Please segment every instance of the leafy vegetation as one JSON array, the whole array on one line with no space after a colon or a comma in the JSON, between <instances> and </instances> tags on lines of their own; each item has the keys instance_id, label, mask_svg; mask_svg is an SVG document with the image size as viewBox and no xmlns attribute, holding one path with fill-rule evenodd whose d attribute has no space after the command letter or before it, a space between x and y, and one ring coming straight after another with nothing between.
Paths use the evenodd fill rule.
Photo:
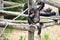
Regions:
<instances>
[{"instance_id":1,"label":"leafy vegetation","mask_svg":"<svg viewBox=\"0 0 60 40\"><path fill-rule=\"evenodd\" d=\"M49 22L49 18L40 17L40 21L43 22Z\"/></svg>"},{"instance_id":2,"label":"leafy vegetation","mask_svg":"<svg viewBox=\"0 0 60 40\"><path fill-rule=\"evenodd\" d=\"M3 0L6 1L10 1L14 2L25 3L27 1L25 0Z\"/></svg>"},{"instance_id":3,"label":"leafy vegetation","mask_svg":"<svg viewBox=\"0 0 60 40\"><path fill-rule=\"evenodd\" d=\"M17 20L27 20L29 18L22 16L21 16L16 19Z\"/></svg>"},{"instance_id":4,"label":"leafy vegetation","mask_svg":"<svg viewBox=\"0 0 60 40\"><path fill-rule=\"evenodd\" d=\"M19 40L26 40L26 37L20 36Z\"/></svg>"},{"instance_id":5,"label":"leafy vegetation","mask_svg":"<svg viewBox=\"0 0 60 40\"><path fill-rule=\"evenodd\" d=\"M22 8L20 8L14 7L16 8L11 8L5 9L3 10L9 11L13 11L18 12L22 11Z\"/></svg>"},{"instance_id":6,"label":"leafy vegetation","mask_svg":"<svg viewBox=\"0 0 60 40\"><path fill-rule=\"evenodd\" d=\"M45 33L43 39L44 40L50 40L49 35Z\"/></svg>"},{"instance_id":7,"label":"leafy vegetation","mask_svg":"<svg viewBox=\"0 0 60 40\"><path fill-rule=\"evenodd\" d=\"M0 40L10 40L6 37L0 37Z\"/></svg>"},{"instance_id":8,"label":"leafy vegetation","mask_svg":"<svg viewBox=\"0 0 60 40\"><path fill-rule=\"evenodd\" d=\"M4 37L3 40L10 40L8 38Z\"/></svg>"},{"instance_id":9,"label":"leafy vegetation","mask_svg":"<svg viewBox=\"0 0 60 40\"><path fill-rule=\"evenodd\" d=\"M7 28L5 31L5 33L12 33L14 31L10 28Z\"/></svg>"}]
</instances>

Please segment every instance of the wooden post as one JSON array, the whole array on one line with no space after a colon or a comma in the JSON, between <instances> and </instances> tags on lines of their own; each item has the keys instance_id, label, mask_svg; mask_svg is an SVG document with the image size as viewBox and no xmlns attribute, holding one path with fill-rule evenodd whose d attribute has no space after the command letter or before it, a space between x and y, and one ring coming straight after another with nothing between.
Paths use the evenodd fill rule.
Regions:
<instances>
[{"instance_id":1,"label":"wooden post","mask_svg":"<svg viewBox=\"0 0 60 40\"><path fill-rule=\"evenodd\" d=\"M0 0L0 10L3 10L3 0ZM1 33L3 29L4 28L0 28L0 34L1 34ZM0 18L4 19L4 16L1 15ZM0 36L3 36L3 34L1 35Z\"/></svg>"},{"instance_id":2,"label":"wooden post","mask_svg":"<svg viewBox=\"0 0 60 40\"><path fill-rule=\"evenodd\" d=\"M34 32L32 29L33 32L29 31L28 32L28 40L34 40ZM28 14L29 16L29 12L32 7L32 0L28 0L28 5L29 11L28 9ZM30 29L31 29L31 28L30 27Z\"/></svg>"},{"instance_id":3,"label":"wooden post","mask_svg":"<svg viewBox=\"0 0 60 40\"><path fill-rule=\"evenodd\" d=\"M3 0L0 0L0 10L3 10ZM0 18L4 18L4 16L0 16Z\"/></svg>"},{"instance_id":4,"label":"wooden post","mask_svg":"<svg viewBox=\"0 0 60 40\"><path fill-rule=\"evenodd\" d=\"M0 0L0 10L3 10L3 0Z\"/></svg>"},{"instance_id":5,"label":"wooden post","mask_svg":"<svg viewBox=\"0 0 60 40\"><path fill-rule=\"evenodd\" d=\"M34 40L34 32L28 31L28 40Z\"/></svg>"}]
</instances>

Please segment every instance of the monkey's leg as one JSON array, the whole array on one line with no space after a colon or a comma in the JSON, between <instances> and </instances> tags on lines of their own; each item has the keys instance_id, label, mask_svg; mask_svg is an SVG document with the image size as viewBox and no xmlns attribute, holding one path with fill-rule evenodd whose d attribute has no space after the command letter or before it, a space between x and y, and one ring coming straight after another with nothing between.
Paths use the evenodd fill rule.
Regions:
<instances>
[{"instance_id":1,"label":"monkey's leg","mask_svg":"<svg viewBox=\"0 0 60 40\"><path fill-rule=\"evenodd\" d=\"M38 36L41 37L41 34L40 36L41 32L42 25L40 25L40 23L35 24L37 25L38 32Z\"/></svg>"}]
</instances>

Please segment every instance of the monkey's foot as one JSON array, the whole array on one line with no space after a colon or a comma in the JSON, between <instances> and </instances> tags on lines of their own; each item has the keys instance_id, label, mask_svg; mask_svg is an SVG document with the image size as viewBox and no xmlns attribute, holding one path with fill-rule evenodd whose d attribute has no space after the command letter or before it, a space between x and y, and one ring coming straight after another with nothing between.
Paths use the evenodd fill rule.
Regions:
<instances>
[{"instance_id":1,"label":"monkey's foot","mask_svg":"<svg viewBox=\"0 0 60 40\"><path fill-rule=\"evenodd\" d=\"M31 28L34 27L32 28L36 29L36 25L31 24L30 26Z\"/></svg>"}]
</instances>

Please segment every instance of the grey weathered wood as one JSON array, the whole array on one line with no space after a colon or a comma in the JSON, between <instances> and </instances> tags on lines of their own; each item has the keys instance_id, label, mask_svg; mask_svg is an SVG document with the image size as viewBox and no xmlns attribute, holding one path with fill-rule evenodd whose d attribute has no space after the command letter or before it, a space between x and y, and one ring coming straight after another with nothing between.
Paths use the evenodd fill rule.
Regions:
<instances>
[{"instance_id":1,"label":"grey weathered wood","mask_svg":"<svg viewBox=\"0 0 60 40\"><path fill-rule=\"evenodd\" d=\"M60 3L55 2L50 0L38 0L48 4L53 6L58 7L60 8ZM18 3L10 2L4 1L4 4L8 5L15 5L20 3ZM20 7L23 7L24 4L20 4ZM11 3L12 3L13 4L11 4Z\"/></svg>"},{"instance_id":2,"label":"grey weathered wood","mask_svg":"<svg viewBox=\"0 0 60 40\"><path fill-rule=\"evenodd\" d=\"M0 0L0 10L3 10L3 0ZM5 18L2 16L0 16L0 18Z\"/></svg>"},{"instance_id":3,"label":"grey weathered wood","mask_svg":"<svg viewBox=\"0 0 60 40\"><path fill-rule=\"evenodd\" d=\"M59 20L60 18L60 16L53 16L51 17L50 18L50 19L57 20Z\"/></svg>"},{"instance_id":4,"label":"grey weathered wood","mask_svg":"<svg viewBox=\"0 0 60 40\"><path fill-rule=\"evenodd\" d=\"M14 21L7 19L1 19L0 17L0 21L7 21L8 22L13 21L10 23L27 23L29 21L25 20L14 20Z\"/></svg>"},{"instance_id":5,"label":"grey weathered wood","mask_svg":"<svg viewBox=\"0 0 60 40\"><path fill-rule=\"evenodd\" d=\"M16 3L15 2L3 1L4 4L8 6L18 5L20 5L16 7L20 7L23 8L24 4Z\"/></svg>"},{"instance_id":6,"label":"grey weathered wood","mask_svg":"<svg viewBox=\"0 0 60 40\"><path fill-rule=\"evenodd\" d=\"M10 23L28 23L28 21L26 20L14 20L14 21L7 19L1 19L0 17L0 21L7 21L8 22L13 21ZM43 23L48 23L53 22L53 20L49 20L47 21L39 21ZM44 18L45 18L45 17L44 16Z\"/></svg>"},{"instance_id":7,"label":"grey weathered wood","mask_svg":"<svg viewBox=\"0 0 60 40\"><path fill-rule=\"evenodd\" d=\"M32 31L28 32L28 40L34 40L34 32L30 32Z\"/></svg>"},{"instance_id":8,"label":"grey weathered wood","mask_svg":"<svg viewBox=\"0 0 60 40\"><path fill-rule=\"evenodd\" d=\"M33 31L34 29L34 27L30 27L30 25L28 24L23 24L11 23L4 21L0 21L0 26L3 27L8 23L8 27L11 28L23 30L28 31Z\"/></svg>"},{"instance_id":9,"label":"grey weathered wood","mask_svg":"<svg viewBox=\"0 0 60 40\"><path fill-rule=\"evenodd\" d=\"M0 10L3 10L3 0L0 0ZM1 33L3 29L4 28L0 28L0 34L1 34ZM5 17L0 15L0 18L3 19L5 19L3 18ZM4 34L1 35L0 35L1 37L2 35Z\"/></svg>"},{"instance_id":10,"label":"grey weathered wood","mask_svg":"<svg viewBox=\"0 0 60 40\"><path fill-rule=\"evenodd\" d=\"M55 2L52 0L39 0L47 4L54 6L58 8L60 8L60 3L56 2Z\"/></svg>"},{"instance_id":11,"label":"grey weathered wood","mask_svg":"<svg viewBox=\"0 0 60 40\"><path fill-rule=\"evenodd\" d=\"M0 15L11 15L15 16L19 15L24 16L28 16L25 14L19 14L23 12L16 12L8 11L0 10Z\"/></svg>"},{"instance_id":12,"label":"grey weathered wood","mask_svg":"<svg viewBox=\"0 0 60 40\"><path fill-rule=\"evenodd\" d=\"M20 29L29 31L29 28L31 30L29 26L31 25L27 24L23 24L11 23L8 22L8 29L10 27L11 28ZM50 22L44 23L43 27L44 26L43 28L49 25L55 24L54 23L54 21ZM4 27L5 26L7 22L5 21L0 21L0 27ZM31 29L34 30L34 29L35 28ZM50 24L47 24L48 23Z\"/></svg>"},{"instance_id":13,"label":"grey weathered wood","mask_svg":"<svg viewBox=\"0 0 60 40\"><path fill-rule=\"evenodd\" d=\"M3 10L3 0L0 0L0 10Z\"/></svg>"},{"instance_id":14,"label":"grey weathered wood","mask_svg":"<svg viewBox=\"0 0 60 40\"><path fill-rule=\"evenodd\" d=\"M28 40L34 40L34 31L32 30L32 31L28 31ZM32 0L27 0L28 1L28 8L30 9L28 10L28 15L29 15L29 12L32 7ZM30 29L31 30L31 28ZM32 31L33 31L33 32Z\"/></svg>"}]
</instances>

